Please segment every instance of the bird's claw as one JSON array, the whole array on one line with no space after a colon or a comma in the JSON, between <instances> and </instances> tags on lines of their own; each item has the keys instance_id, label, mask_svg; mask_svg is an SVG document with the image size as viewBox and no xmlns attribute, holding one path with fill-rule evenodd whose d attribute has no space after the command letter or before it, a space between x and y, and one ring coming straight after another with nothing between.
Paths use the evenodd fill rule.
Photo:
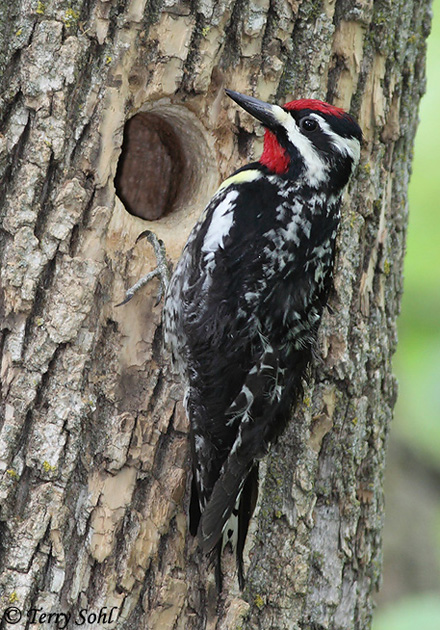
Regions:
<instances>
[{"instance_id":1,"label":"bird's claw","mask_svg":"<svg viewBox=\"0 0 440 630\"><path fill-rule=\"evenodd\" d=\"M158 239L156 235L151 230L145 230L136 238L136 245L141 239L146 238L152 246L154 250L157 262L157 267L139 280L127 290L123 301L116 305L118 307L127 304L137 292L154 278L158 277L160 282L155 307L159 304L167 289L170 278L170 269L166 257L166 252L164 244L162 240Z\"/></svg>"}]
</instances>

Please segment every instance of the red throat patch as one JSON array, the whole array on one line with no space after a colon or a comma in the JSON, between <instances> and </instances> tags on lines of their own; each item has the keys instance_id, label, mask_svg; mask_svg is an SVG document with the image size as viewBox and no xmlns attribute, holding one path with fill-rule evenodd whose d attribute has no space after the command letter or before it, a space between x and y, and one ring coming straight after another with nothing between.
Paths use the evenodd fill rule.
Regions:
<instances>
[{"instance_id":1,"label":"red throat patch","mask_svg":"<svg viewBox=\"0 0 440 630\"><path fill-rule=\"evenodd\" d=\"M274 133L266 129L264 140L264 148L260 159L260 163L266 166L269 170L278 174L283 174L287 172L290 164L290 159L286 151L279 143Z\"/></svg>"}]
</instances>

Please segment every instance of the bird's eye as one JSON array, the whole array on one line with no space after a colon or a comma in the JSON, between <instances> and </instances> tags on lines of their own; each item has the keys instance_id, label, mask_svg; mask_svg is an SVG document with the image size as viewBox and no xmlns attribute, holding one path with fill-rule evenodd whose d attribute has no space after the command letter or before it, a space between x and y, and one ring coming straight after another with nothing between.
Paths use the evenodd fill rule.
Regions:
<instances>
[{"instance_id":1,"label":"bird's eye","mask_svg":"<svg viewBox=\"0 0 440 630\"><path fill-rule=\"evenodd\" d=\"M303 131L307 132L311 132L315 131L318 127L318 123L317 122L314 118L308 117L304 117L306 118L301 119L299 123L300 129Z\"/></svg>"}]
</instances>

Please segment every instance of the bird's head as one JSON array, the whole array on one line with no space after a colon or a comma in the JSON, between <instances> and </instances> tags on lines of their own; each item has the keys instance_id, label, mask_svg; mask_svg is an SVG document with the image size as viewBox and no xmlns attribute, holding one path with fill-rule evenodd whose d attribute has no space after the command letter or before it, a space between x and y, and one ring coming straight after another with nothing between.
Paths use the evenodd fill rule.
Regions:
<instances>
[{"instance_id":1,"label":"bird's head","mask_svg":"<svg viewBox=\"0 0 440 630\"><path fill-rule=\"evenodd\" d=\"M263 124L266 129L263 153L259 161L272 172L283 176L295 178L301 176L313 187L320 188L325 185L335 191L342 190L359 160L362 132L356 121L342 109L315 99L303 99L290 102L281 107L227 89L226 94Z\"/></svg>"}]
</instances>

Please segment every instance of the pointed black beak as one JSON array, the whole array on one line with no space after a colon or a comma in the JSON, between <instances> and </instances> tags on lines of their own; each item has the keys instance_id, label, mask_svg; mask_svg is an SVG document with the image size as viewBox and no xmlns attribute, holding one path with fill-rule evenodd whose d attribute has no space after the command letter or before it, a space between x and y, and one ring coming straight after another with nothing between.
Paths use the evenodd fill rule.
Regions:
<instances>
[{"instance_id":1,"label":"pointed black beak","mask_svg":"<svg viewBox=\"0 0 440 630\"><path fill-rule=\"evenodd\" d=\"M276 105L271 105L253 97L249 96L227 89L226 90L226 94L245 110L257 119L266 127L272 130L279 126L288 114L280 107Z\"/></svg>"}]
</instances>

